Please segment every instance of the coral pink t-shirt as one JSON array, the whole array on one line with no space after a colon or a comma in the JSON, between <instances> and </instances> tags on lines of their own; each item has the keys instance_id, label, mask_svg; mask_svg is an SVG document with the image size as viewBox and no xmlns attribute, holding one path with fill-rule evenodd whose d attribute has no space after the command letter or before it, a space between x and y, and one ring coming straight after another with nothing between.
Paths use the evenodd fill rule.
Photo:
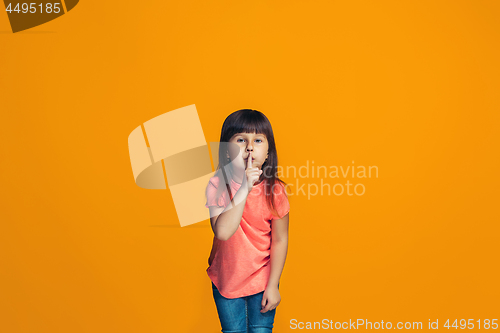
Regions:
<instances>
[{"instance_id":1,"label":"coral pink t-shirt","mask_svg":"<svg viewBox=\"0 0 500 333\"><path fill-rule=\"evenodd\" d=\"M211 263L207 270L208 275L223 297L230 298L237 298L256 294L265 290L270 276L271 230L271 220L280 218L272 214L267 205L263 181L253 188L247 197L241 221L236 232L226 241L219 240L214 235L212 251L215 254ZM227 191L223 191L217 203L215 197L220 178L214 176L210 180L206 190L207 202L205 207L214 206L226 207L230 200ZM285 216L289 211L290 207L284 186L278 182L274 189L276 209L281 217ZM230 186L233 197L241 185L230 179Z\"/></svg>"}]
</instances>

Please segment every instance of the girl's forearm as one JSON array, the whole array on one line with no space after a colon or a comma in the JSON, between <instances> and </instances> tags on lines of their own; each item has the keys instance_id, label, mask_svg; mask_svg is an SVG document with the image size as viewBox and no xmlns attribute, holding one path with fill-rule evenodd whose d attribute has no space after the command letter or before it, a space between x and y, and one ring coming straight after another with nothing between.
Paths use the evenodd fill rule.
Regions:
<instances>
[{"instance_id":1,"label":"girl's forearm","mask_svg":"<svg viewBox=\"0 0 500 333\"><path fill-rule=\"evenodd\" d=\"M271 248L271 258L270 263L271 267L270 274L267 287L278 287L280 277L282 273L286 259L288 246L288 240L283 240L279 241L272 241Z\"/></svg>"},{"instance_id":2,"label":"girl's forearm","mask_svg":"<svg viewBox=\"0 0 500 333\"><path fill-rule=\"evenodd\" d=\"M215 223L214 228L214 233L217 238L221 240L227 240L235 233L238 228L241 221L248 194L248 188L245 186L241 186L236 193L231 201L231 204L227 205L223 211L218 217Z\"/></svg>"}]
</instances>

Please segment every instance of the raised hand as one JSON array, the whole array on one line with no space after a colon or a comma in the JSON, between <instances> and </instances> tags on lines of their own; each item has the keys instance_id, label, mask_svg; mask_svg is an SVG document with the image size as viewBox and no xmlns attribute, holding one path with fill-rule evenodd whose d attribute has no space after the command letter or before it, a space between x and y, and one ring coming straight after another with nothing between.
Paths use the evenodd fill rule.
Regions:
<instances>
[{"instance_id":1,"label":"raised hand","mask_svg":"<svg viewBox=\"0 0 500 333\"><path fill-rule=\"evenodd\" d=\"M251 151L248 156L247 163L245 171L246 175L243 180L243 185L249 186L248 187L248 188L249 193L252 189L254 184L259 178L263 171L256 167L254 168L252 165L252 158Z\"/></svg>"}]
</instances>

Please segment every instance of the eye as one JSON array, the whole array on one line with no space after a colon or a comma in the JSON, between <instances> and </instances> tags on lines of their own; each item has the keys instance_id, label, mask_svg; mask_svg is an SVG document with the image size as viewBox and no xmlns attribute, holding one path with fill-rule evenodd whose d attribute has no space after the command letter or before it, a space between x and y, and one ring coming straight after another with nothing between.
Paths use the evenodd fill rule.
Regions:
<instances>
[{"instance_id":1,"label":"eye","mask_svg":"<svg viewBox=\"0 0 500 333\"><path fill-rule=\"evenodd\" d=\"M260 139L256 139L256 141L261 142L263 141Z\"/></svg>"},{"instance_id":2,"label":"eye","mask_svg":"<svg viewBox=\"0 0 500 333\"><path fill-rule=\"evenodd\" d=\"M245 140L241 138L240 138L236 140L238 141L236 142L242 142Z\"/></svg>"}]
</instances>

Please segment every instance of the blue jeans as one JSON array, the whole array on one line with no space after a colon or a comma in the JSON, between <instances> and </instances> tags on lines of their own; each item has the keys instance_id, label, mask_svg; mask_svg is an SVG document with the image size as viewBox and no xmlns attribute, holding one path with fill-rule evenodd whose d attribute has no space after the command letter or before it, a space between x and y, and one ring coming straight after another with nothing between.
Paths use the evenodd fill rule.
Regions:
<instances>
[{"instance_id":1,"label":"blue jeans","mask_svg":"<svg viewBox=\"0 0 500 333\"><path fill-rule=\"evenodd\" d=\"M222 296L212 281L212 288L214 300L215 301L223 333L271 333L273 326L276 309L262 313L260 311L264 291L256 294L233 299L229 299Z\"/></svg>"}]
</instances>

